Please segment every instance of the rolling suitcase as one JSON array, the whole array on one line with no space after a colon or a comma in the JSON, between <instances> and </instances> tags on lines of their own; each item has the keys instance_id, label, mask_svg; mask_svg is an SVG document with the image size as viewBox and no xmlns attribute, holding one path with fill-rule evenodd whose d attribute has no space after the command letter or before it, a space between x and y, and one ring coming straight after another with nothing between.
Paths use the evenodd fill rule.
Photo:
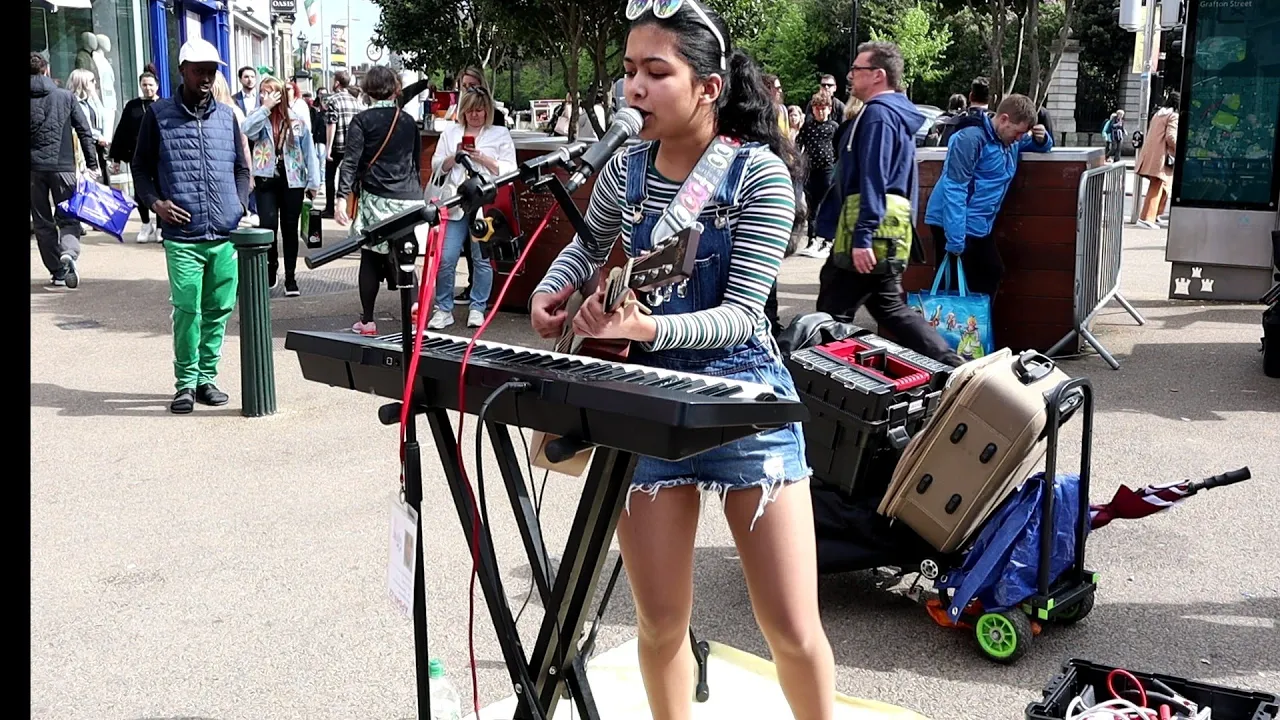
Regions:
<instances>
[{"instance_id":1,"label":"rolling suitcase","mask_svg":"<svg viewBox=\"0 0 1280 720\"><path fill-rule=\"evenodd\" d=\"M931 422L911 440L897 466L888 489L878 509L882 515L903 522L942 553L959 550L992 513L1044 458L1047 448L1045 431L1048 399L1059 384L1070 379L1048 358L1031 350L1015 357L1007 347L983 358L964 364L953 372Z\"/></svg>"}]
</instances>

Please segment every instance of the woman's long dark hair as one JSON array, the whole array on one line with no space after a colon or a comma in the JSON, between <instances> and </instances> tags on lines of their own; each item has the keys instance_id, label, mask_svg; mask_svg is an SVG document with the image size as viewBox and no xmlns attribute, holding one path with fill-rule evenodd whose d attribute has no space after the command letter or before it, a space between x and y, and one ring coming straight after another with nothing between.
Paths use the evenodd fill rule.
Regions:
<instances>
[{"instance_id":1,"label":"woman's long dark hair","mask_svg":"<svg viewBox=\"0 0 1280 720\"><path fill-rule=\"evenodd\" d=\"M786 163L793 177L797 176L799 165L793 142L782 133L772 92L764 83L761 70L752 58L733 47L727 26L715 12L700 5L728 46L727 73L721 69L720 45L713 34L690 5L697 0L687 0L671 18L661 19L649 11L632 23L632 28L653 24L676 35L678 51L691 67L696 78L704 79L713 74L721 74L723 86L715 107L717 132L744 142L757 142L765 144Z\"/></svg>"}]
</instances>

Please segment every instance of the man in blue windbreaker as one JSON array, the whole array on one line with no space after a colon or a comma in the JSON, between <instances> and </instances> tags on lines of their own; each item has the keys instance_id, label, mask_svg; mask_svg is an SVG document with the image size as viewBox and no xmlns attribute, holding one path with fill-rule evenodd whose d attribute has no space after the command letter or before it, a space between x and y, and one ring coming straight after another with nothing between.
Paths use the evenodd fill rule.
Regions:
<instances>
[{"instance_id":1,"label":"man in blue windbreaker","mask_svg":"<svg viewBox=\"0 0 1280 720\"><path fill-rule=\"evenodd\" d=\"M902 280L914 234L913 227L918 190L914 134L924 122L924 116L902 92L903 57L897 45L874 41L861 45L847 78L853 94L865 105L841 139L832 185L821 204L816 218L818 236L832 239L832 249L821 272L816 310L834 315L852 317L862 305L904 345L931 358L957 367L963 361L924 318L905 304Z\"/></svg>"},{"instance_id":2,"label":"man in blue windbreaker","mask_svg":"<svg viewBox=\"0 0 1280 720\"><path fill-rule=\"evenodd\" d=\"M925 219L934 237L937 258L944 258L946 253L957 255L962 261L969 290L995 298L1004 273L1004 265L991 230L1018 167L1021 151L1048 152L1053 146L1052 138L1043 125L1037 123L1037 109L1029 97L1015 94L1004 98L993 115L981 113L964 117L954 135L950 139L942 173L929 198Z\"/></svg>"},{"instance_id":3,"label":"man in blue windbreaker","mask_svg":"<svg viewBox=\"0 0 1280 720\"><path fill-rule=\"evenodd\" d=\"M191 414L195 404L224 405L230 398L214 384L227 323L235 305L238 281L236 251L229 237L246 211L249 189L249 165L242 149L242 133L231 106L217 102L210 92L219 67L225 65L213 44L195 37L183 45L179 54L179 69L183 81L174 96L156 101L144 117L131 167L138 197L156 213L165 250L173 312L175 395L169 407L173 414Z\"/></svg>"}]
</instances>

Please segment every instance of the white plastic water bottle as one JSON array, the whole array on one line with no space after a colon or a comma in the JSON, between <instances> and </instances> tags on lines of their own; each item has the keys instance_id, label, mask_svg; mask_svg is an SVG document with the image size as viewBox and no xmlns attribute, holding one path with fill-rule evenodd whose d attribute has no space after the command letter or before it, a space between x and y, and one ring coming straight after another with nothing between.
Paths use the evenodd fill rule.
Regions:
<instances>
[{"instance_id":1,"label":"white plastic water bottle","mask_svg":"<svg viewBox=\"0 0 1280 720\"><path fill-rule=\"evenodd\" d=\"M438 659L431 659L429 665L429 683L431 720L462 720L460 696L456 689L445 676L445 669L442 661Z\"/></svg>"}]
</instances>

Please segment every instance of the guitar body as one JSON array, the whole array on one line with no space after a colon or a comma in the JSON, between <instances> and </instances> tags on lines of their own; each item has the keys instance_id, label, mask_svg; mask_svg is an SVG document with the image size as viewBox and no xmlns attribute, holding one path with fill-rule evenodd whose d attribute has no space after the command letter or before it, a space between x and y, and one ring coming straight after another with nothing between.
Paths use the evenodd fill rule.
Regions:
<instances>
[{"instance_id":1,"label":"guitar body","mask_svg":"<svg viewBox=\"0 0 1280 720\"><path fill-rule=\"evenodd\" d=\"M649 313L648 307L636 301L631 294L646 291L652 294L664 288L669 294L673 285L688 280L693 270L699 236L698 230L689 228L655 246L653 250L640 257L629 259L623 266L612 269L606 282L604 304L609 313L616 312L629 302L636 302L642 312ZM599 280L598 275L588 280L566 303L566 325L554 348L556 352L621 363L628 359L631 341L626 339L605 339L577 336L572 329L573 320L585 301L597 292ZM585 471L594 453L594 449L587 449L564 461L552 462L545 455L546 444L556 437L534 430L531 440L533 455L531 465L577 477Z\"/></svg>"}]
</instances>

